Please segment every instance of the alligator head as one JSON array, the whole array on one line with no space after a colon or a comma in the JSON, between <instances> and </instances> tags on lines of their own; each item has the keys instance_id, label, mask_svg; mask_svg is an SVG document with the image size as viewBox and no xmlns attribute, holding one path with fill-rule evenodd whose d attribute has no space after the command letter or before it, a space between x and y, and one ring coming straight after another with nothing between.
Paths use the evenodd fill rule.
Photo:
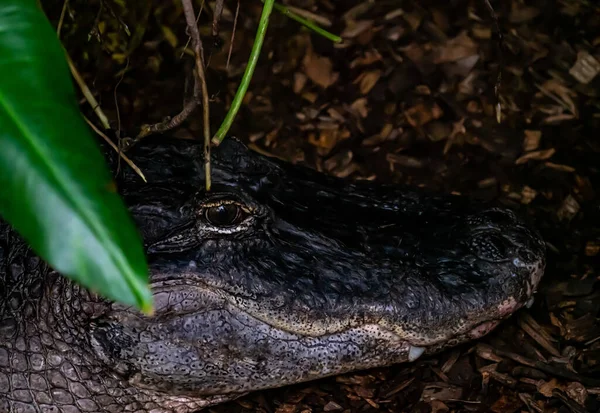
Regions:
<instances>
[{"instance_id":1,"label":"alligator head","mask_svg":"<svg viewBox=\"0 0 600 413\"><path fill-rule=\"evenodd\" d=\"M131 157L142 169L150 183L144 184L131 171L120 174L119 187L145 239L157 312L149 318L115 303L106 314L94 320L88 334L93 351L112 372L135 388L172 398L171 406L197 400L234 398L249 391L286 385L350 371L408 361L484 335L531 299L544 270L544 242L510 210L478 204L460 196L438 195L407 188L341 180L253 153L236 139L228 139L213 152L211 192L205 192L202 146L196 142L150 141L131 151Z\"/></svg>"}]
</instances>

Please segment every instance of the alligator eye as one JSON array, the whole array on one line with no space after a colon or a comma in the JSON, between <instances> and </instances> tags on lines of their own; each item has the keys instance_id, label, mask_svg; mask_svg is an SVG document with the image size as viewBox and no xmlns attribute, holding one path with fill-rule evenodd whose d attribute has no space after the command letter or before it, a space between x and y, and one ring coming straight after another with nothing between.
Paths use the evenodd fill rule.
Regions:
<instances>
[{"instance_id":1,"label":"alligator eye","mask_svg":"<svg viewBox=\"0 0 600 413\"><path fill-rule=\"evenodd\" d=\"M238 205L229 203L230 204L223 204L210 207L206 209L205 216L209 223L215 226L229 226L234 224L239 221L242 216L241 210Z\"/></svg>"}]
</instances>

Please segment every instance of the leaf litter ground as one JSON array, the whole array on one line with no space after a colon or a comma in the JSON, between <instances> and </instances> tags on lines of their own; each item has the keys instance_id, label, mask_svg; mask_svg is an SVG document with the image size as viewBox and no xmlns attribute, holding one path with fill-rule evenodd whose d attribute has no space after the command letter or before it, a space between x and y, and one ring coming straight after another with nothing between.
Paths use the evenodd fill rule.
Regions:
<instances>
[{"instance_id":1,"label":"leaf litter ground","mask_svg":"<svg viewBox=\"0 0 600 413\"><path fill-rule=\"evenodd\" d=\"M343 34L344 42L337 46L278 14L273 15L259 64L239 115L231 131L256 150L342 177L419 185L436 190L466 194L481 199L496 199L532 218L548 243L548 267L533 308L520 312L484 339L408 364L360 372L252 394L231 403L209 409L214 412L595 412L600 410L600 139L600 9L586 0L493 1L504 36L502 61L494 41L492 21L483 1L384 1L378 2L297 0L289 2L332 32ZM142 2L125 6L119 1L70 1L62 30L64 44L120 137L136 136L142 124L155 123L179 112L190 91L193 57L184 50L188 38L179 2ZM217 37L212 37L212 1L207 4L199 21L208 69L212 130L219 126L243 72L262 5L259 1L241 3L230 60L227 65L237 2L225 1ZM202 139L200 108L173 136L185 139ZM503 73L501 88L502 124L496 124L494 86L501 61ZM43 7L56 25L63 1L48 1ZM90 120L94 114L81 102Z\"/></svg>"}]
</instances>

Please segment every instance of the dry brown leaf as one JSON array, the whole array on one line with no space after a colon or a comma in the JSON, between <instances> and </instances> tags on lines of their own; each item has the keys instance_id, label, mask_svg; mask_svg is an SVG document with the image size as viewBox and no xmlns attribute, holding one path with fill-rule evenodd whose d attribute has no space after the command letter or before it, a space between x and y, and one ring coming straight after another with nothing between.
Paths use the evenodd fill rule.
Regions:
<instances>
[{"instance_id":1,"label":"dry brown leaf","mask_svg":"<svg viewBox=\"0 0 600 413\"><path fill-rule=\"evenodd\" d=\"M558 383L558 381L556 378L552 378L550 381L546 382L542 380L540 380L540 384L541 383L538 387L538 392L546 397L552 397L554 393L552 393L554 389L561 389L561 387Z\"/></svg>"},{"instance_id":2,"label":"dry brown leaf","mask_svg":"<svg viewBox=\"0 0 600 413\"><path fill-rule=\"evenodd\" d=\"M481 105L477 101L473 100L471 100L467 105L467 111L471 113L481 113L482 111Z\"/></svg>"},{"instance_id":3,"label":"dry brown leaf","mask_svg":"<svg viewBox=\"0 0 600 413\"><path fill-rule=\"evenodd\" d=\"M311 103L315 103L318 97L318 94L314 92L305 92L301 95L302 97L302 98L310 102Z\"/></svg>"},{"instance_id":4,"label":"dry brown leaf","mask_svg":"<svg viewBox=\"0 0 600 413\"><path fill-rule=\"evenodd\" d=\"M382 129L379 134L384 138L386 138L389 136L393 129L393 124L391 123L386 123L382 128Z\"/></svg>"},{"instance_id":5,"label":"dry brown leaf","mask_svg":"<svg viewBox=\"0 0 600 413\"><path fill-rule=\"evenodd\" d=\"M351 104L351 108L358 114L363 118L366 118L368 115L368 100L365 98L359 98Z\"/></svg>"},{"instance_id":6,"label":"dry brown leaf","mask_svg":"<svg viewBox=\"0 0 600 413\"><path fill-rule=\"evenodd\" d=\"M327 112L331 118L332 118L340 123L344 123L346 120L343 116L336 108L331 107L327 109Z\"/></svg>"},{"instance_id":7,"label":"dry brown leaf","mask_svg":"<svg viewBox=\"0 0 600 413\"><path fill-rule=\"evenodd\" d=\"M600 241L590 241L586 244L585 249L585 255L590 257L598 255L600 252Z\"/></svg>"},{"instance_id":8,"label":"dry brown leaf","mask_svg":"<svg viewBox=\"0 0 600 413\"><path fill-rule=\"evenodd\" d=\"M570 382L566 387L565 391L568 396L572 399L578 403L583 406L588 396L587 390L581 383L577 382Z\"/></svg>"},{"instance_id":9,"label":"dry brown leaf","mask_svg":"<svg viewBox=\"0 0 600 413\"><path fill-rule=\"evenodd\" d=\"M288 403L284 403L275 410L275 413L292 413L296 412L298 406L295 404Z\"/></svg>"},{"instance_id":10,"label":"dry brown leaf","mask_svg":"<svg viewBox=\"0 0 600 413\"><path fill-rule=\"evenodd\" d=\"M566 121L571 120L576 118L576 116L571 114L564 113L562 114L550 116L546 118L541 122L544 124L551 124L560 123Z\"/></svg>"},{"instance_id":11,"label":"dry brown leaf","mask_svg":"<svg viewBox=\"0 0 600 413\"><path fill-rule=\"evenodd\" d=\"M301 92L305 85L307 81L307 76L303 73L299 72L295 72L297 73L294 73L294 80L293 89L294 93L298 94Z\"/></svg>"},{"instance_id":12,"label":"dry brown leaf","mask_svg":"<svg viewBox=\"0 0 600 413\"><path fill-rule=\"evenodd\" d=\"M368 44L372 44L372 42L374 38L376 33L380 31L382 28L381 26L378 26L371 28L368 30L363 31L360 35L356 37L356 41L359 45L364 46Z\"/></svg>"},{"instance_id":13,"label":"dry brown leaf","mask_svg":"<svg viewBox=\"0 0 600 413\"><path fill-rule=\"evenodd\" d=\"M438 384L427 385L423 391L421 396L421 400L428 402L429 401L437 400L441 401L456 400L462 398L463 391L461 387L439 382Z\"/></svg>"},{"instance_id":14,"label":"dry brown leaf","mask_svg":"<svg viewBox=\"0 0 600 413\"><path fill-rule=\"evenodd\" d=\"M528 186L524 186L521 193L521 203L526 205L532 202L535 198L537 195L537 191L532 188Z\"/></svg>"},{"instance_id":15,"label":"dry brown leaf","mask_svg":"<svg viewBox=\"0 0 600 413\"><path fill-rule=\"evenodd\" d=\"M338 142L346 138L348 135L344 133L339 128L320 129L318 139L313 132L309 136L309 143L320 148L326 149L328 151L334 148Z\"/></svg>"},{"instance_id":16,"label":"dry brown leaf","mask_svg":"<svg viewBox=\"0 0 600 413\"><path fill-rule=\"evenodd\" d=\"M432 121L425 128L427 136L431 141L436 142L441 141L449 137L452 131L452 126L446 122L440 121Z\"/></svg>"},{"instance_id":17,"label":"dry brown leaf","mask_svg":"<svg viewBox=\"0 0 600 413\"><path fill-rule=\"evenodd\" d=\"M572 195L568 195L563 202L560 208L558 209L557 214L558 217L561 221L565 219L570 220L575 217L575 215L579 212L580 206L579 204Z\"/></svg>"},{"instance_id":18,"label":"dry brown leaf","mask_svg":"<svg viewBox=\"0 0 600 413\"><path fill-rule=\"evenodd\" d=\"M523 142L523 148L524 152L528 152L536 150L540 147L539 146L542 134L541 131L533 130L525 130L524 133L525 134Z\"/></svg>"},{"instance_id":19,"label":"dry brown leaf","mask_svg":"<svg viewBox=\"0 0 600 413\"><path fill-rule=\"evenodd\" d=\"M557 100L572 114L577 117L578 113L577 107L572 98L577 97L577 93L565 86L562 82L557 79L549 79L540 86L536 84L540 90L546 95Z\"/></svg>"},{"instance_id":20,"label":"dry brown leaf","mask_svg":"<svg viewBox=\"0 0 600 413\"><path fill-rule=\"evenodd\" d=\"M420 127L426 124L435 119L439 119L443 115L443 111L437 104L433 104L433 106L426 105L425 103L418 103L418 104L408 109L404 113L406 118L410 125L414 127Z\"/></svg>"},{"instance_id":21,"label":"dry brown leaf","mask_svg":"<svg viewBox=\"0 0 600 413\"><path fill-rule=\"evenodd\" d=\"M367 50L363 56L359 56L350 63L350 68L355 68L361 66L366 66L382 60L381 54L376 50Z\"/></svg>"},{"instance_id":22,"label":"dry brown leaf","mask_svg":"<svg viewBox=\"0 0 600 413\"><path fill-rule=\"evenodd\" d=\"M447 41L446 43L435 48L433 52L433 62L436 64L454 62L473 56L478 54L478 44L471 39L465 31L463 31L456 37Z\"/></svg>"},{"instance_id":23,"label":"dry brown leaf","mask_svg":"<svg viewBox=\"0 0 600 413\"><path fill-rule=\"evenodd\" d=\"M347 11L342 15L342 19L348 21L355 20L359 17L367 12L374 6L374 2L361 2Z\"/></svg>"},{"instance_id":24,"label":"dry brown leaf","mask_svg":"<svg viewBox=\"0 0 600 413\"><path fill-rule=\"evenodd\" d=\"M492 35L492 30L490 26L488 25L475 24L471 29L472 34L475 38L483 40L487 40L491 39Z\"/></svg>"},{"instance_id":25,"label":"dry brown leaf","mask_svg":"<svg viewBox=\"0 0 600 413\"><path fill-rule=\"evenodd\" d=\"M327 27L331 27L333 23L332 23L330 19L323 15L322 14L314 13L308 10L296 7L290 6L292 5L287 5L288 9L292 12L306 19L311 20L321 26Z\"/></svg>"},{"instance_id":26,"label":"dry brown leaf","mask_svg":"<svg viewBox=\"0 0 600 413\"><path fill-rule=\"evenodd\" d=\"M330 58L326 57L320 56L313 52L311 47L309 47L303 60L304 72L312 81L323 88L327 88L336 82L339 77L339 73L333 71L333 65Z\"/></svg>"},{"instance_id":27,"label":"dry brown leaf","mask_svg":"<svg viewBox=\"0 0 600 413\"><path fill-rule=\"evenodd\" d=\"M379 404L378 404L371 399L370 398L366 398L365 401L370 404L373 408L378 409L379 409Z\"/></svg>"},{"instance_id":28,"label":"dry brown leaf","mask_svg":"<svg viewBox=\"0 0 600 413\"><path fill-rule=\"evenodd\" d=\"M417 158L409 156L400 155L392 153L388 153L386 156L386 160L392 165L396 164L400 165L404 167L413 168L421 168L425 166L424 162Z\"/></svg>"},{"instance_id":29,"label":"dry brown leaf","mask_svg":"<svg viewBox=\"0 0 600 413\"><path fill-rule=\"evenodd\" d=\"M511 23L521 23L526 22L533 19L539 15L540 10L534 7L523 6L518 3L512 3L512 7L509 19Z\"/></svg>"},{"instance_id":30,"label":"dry brown leaf","mask_svg":"<svg viewBox=\"0 0 600 413\"><path fill-rule=\"evenodd\" d=\"M404 10L400 8L391 11L387 13L384 17L385 20L392 20L403 15L404 14Z\"/></svg>"},{"instance_id":31,"label":"dry brown leaf","mask_svg":"<svg viewBox=\"0 0 600 413\"><path fill-rule=\"evenodd\" d=\"M415 11L416 12L403 13L402 17L410 26L413 31L417 30L421 24L423 20L423 16L419 13Z\"/></svg>"},{"instance_id":32,"label":"dry brown leaf","mask_svg":"<svg viewBox=\"0 0 600 413\"><path fill-rule=\"evenodd\" d=\"M327 412L343 410L343 407L333 401L329 401L323 408L324 411Z\"/></svg>"},{"instance_id":33,"label":"dry brown leaf","mask_svg":"<svg viewBox=\"0 0 600 413\"><path fill-rule=\"evenodd\" d=\"M375 393L375 389L361 386L355 386L354 389L357 395L365 399L372 398L374 397Z\"/></svg>"},{"instance_id":34,"label":"dry brown leaf","mask_svg":"<svg viewBox=\"0 0 600 413\"><path fill-rule=\"evenodd\" d=\"M356 172L360 170L360 166L357 163L353 162L348 165L343 167L337 168L333 171L334 175L341 178L345 178Z\"/></svg>"},{"instance_id":35,"label":"dry brown leaf","mask_svg":"<svg viewBox=\"0 0 600 413\"><path fill-rule=\"evenodd\" d=\"M583 84L587 84L593 80L600 71L600 62L587 52L583 51L580 51L577 56L577 61L569 71L570 74L578 81Z\"/></svg>"},{"instance_id":36,"label":"dry brown leaf","mask_svg":"<svg viewBox=\"0 0 600 413\"><path fill-rule=\"evenodd\" d=\"M374 23L372 20L358 20L360 21L349 20L347 26L341 34L341 37L345 39L351 39L356 37L372 27Z\"/></svg>"},{"instance_id":37,"label":"dry brown leaf","mask_svg":"<svg viewBox=\"0 0 600 413\"><path fill-rule=\"evenodd\" d=\"M502 361L503 359L499 356L495 354L492 347L486 344L482 343L478 343L475 348L477 356L485 360L492 361L498 363Z\"/></svg>"},{"instance_id":38,"label":"dry brown leaf","mask_svg":"<svg viewBox=\"0 0 600 413\"><path fill-rule=\"evenodd\" d=\"M520 165L525 163L531 160L544 160L548 159L553 156L556 151L553 147L549 149L530 152L518 158L515 162L516 165Z\"/></svg>"},{"instance_id":39,"label":"dry brown leaf","mask_svg":"<svg viewBox=\"0 0 600 413\"><path fill-rule=\"evenodd\" d=\"M400 26L393 26L386 31L386 35L387 39L393 41L391 42L395 42L397 41L406 33L406 29L404 27ZM393 57L396 57L396 54L392 54Z\"/></svg>"},{"instance_id":40,"label":"dry brown leaf","mask_svg":"<svg viewBox=\"0 0 600 413\"><path fill-rule=\"evenodd\" d=\"M385 141L387 139L379 134L374 134L364 139L361 144L366 147L379 145Z\"/></svg>"},{"instance_id":41,"label":"dry brown leaf","mask_svg":"<svg viewBox=\"0 0 600 413\"><path fill-rule=\"evenodd\" d=\"M498 398L490 408L491 411L495 413L511 413L516 411L524 404L521 400L509 394L505 395L502 395L499 399Z\"/></svg>"},{"instance_id":42,"label":"dry brown leaf","mask_svg":"<svg viewBox=\"0 0 600 413\"><path fill-rule=\"evenodd\" d=\"M463 135L467 132L465 126L464 128L464 123L466 119L463 116L458 122L453 122L452 126L452 130L448 138L444 147L443 154L446 155L449 151L459 135Z\"/></svg>"},{"instance_id":43,"label":"dry brown leaf","mask_svg":"<svg viewBox=\"0 0 600 413\"><path fill-rule=\"evenodd\" d=\"M433 400L430 404L431 408L431 413L445 413L449 411L449 407L444 403L441 401L437 400Z\"/></svg>"},{"instance_id":44,"label":"dry brown leaf","mask_svg":"<svg viewBox=\"0 0 600 413\"><path fill-rule=\"evenodd\" d=\"M549 168L565 172L575 172L576 168L566 165L558 164L550 162L545 162L544 165Z\"/></svg>"},{"instance_id":45,"label":"dry brown leaf","mask_svg":"<svg viewBox=\"0 0 600 413\"><path fill-rule=\"evenodd\" d=\"M355 79L354 84L359 83L359 87L361 94L365 95L368 94L379 80L381 76L382 72L381 70L374 70L370 71L364 72Z\"/></svg>"},{"instance_id":46,"label":"dry brown leaf","mask_svg":"<svg viewBox=\"0 0 600 413\"><path fill-rule=\"evenodd\" d=\"M493 186L497 185L498 182L496 177L491 177L479 181L477 185L478 185L479 188L489 188Z\"/></svg>"},{"instance_id":47,"label":"dry brown leaf","mask_svg":"<svg viewBox=\"0 0 600 413\"><path fill-rule=\"evenodd\" d=\"M265 137L265 146L270 147L273 142L277 139L278 134L281 129L282 125L281 121L275 129L274 129L268 133Z\"/></svg>"}]
</instances>

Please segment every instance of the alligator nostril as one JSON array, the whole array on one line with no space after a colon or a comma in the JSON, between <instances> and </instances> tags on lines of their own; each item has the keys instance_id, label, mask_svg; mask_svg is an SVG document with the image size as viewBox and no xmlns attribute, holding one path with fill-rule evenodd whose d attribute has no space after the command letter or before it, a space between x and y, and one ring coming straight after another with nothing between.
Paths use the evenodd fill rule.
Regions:
<instances>
[{"instance_id":1,"label":"alligator nostril","mask_svg":"<svg viewBox=\"0 0 600 413\"><path fill-rule=\"evenodd\" d=\"M490 261L502 261L506 259L508 247L507 242L504 238L496 234L487 234L484 233L480 234L475 234L472 238L470 244L473 254L482 259Z\"/></svg>"}]
</instances>

